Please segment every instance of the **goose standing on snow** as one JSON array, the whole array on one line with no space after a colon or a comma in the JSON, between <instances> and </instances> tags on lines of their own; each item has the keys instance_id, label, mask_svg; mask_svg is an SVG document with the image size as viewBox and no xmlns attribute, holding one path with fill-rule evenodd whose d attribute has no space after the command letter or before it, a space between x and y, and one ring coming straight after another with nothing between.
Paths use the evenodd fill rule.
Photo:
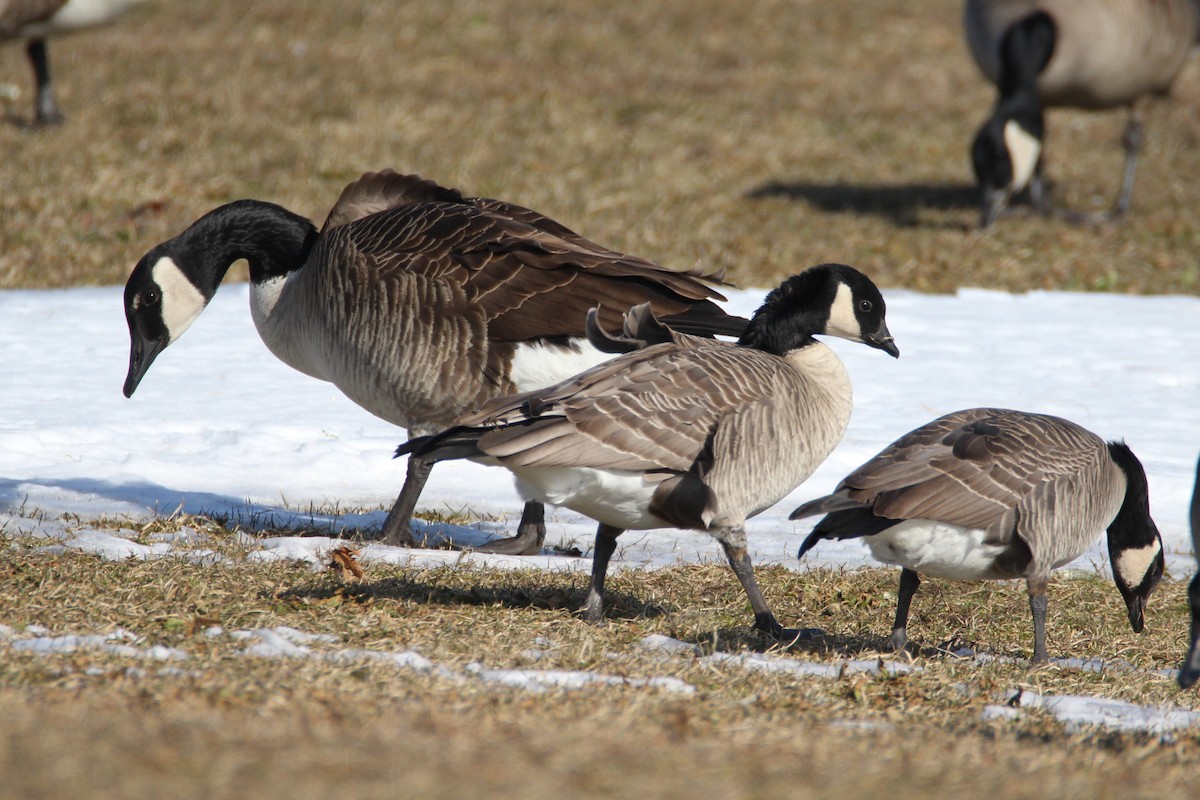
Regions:
<instances>
[{"instance_id":1,"label":"goose standing on snow","mask_svg":"<svg viewBox=\"0 0 1200 800\"><path fill-rule=\"evenodd\" d=\"M1200 676L1200 462L1198 462L1196 480L1190 508L1190 523L1194 555L1198 563L1197 573L1189 584L1188 597L1191 619L1189 648L1178 677L1178 684L1185 689L1193 685Z\"/></svg>"},{"instance_id":2,"label":"goose standing on snow","mask_svg":"<svg viewBox=\"0 0 1200 800\"><path fill-rule=\"evenodd\" d=\"M1188 58L1200 28L1200 13L1194 0L966 0L965 31L971 53L984 75L998 87L999 97L992 115L979 131L972 146L972 163L982 191L982 227L987 227L1003 211L1012 196L1029 187L1033 204L1045 213L1049 208L1041 173L1045 107L1069 107L1094 110L1128 107L1129 117L1123 139L1126 158L1122 187L1113 209L1097 216L1065 215L1077 221L1104 221L1120 217L1129 206L1138 152L1141 146L1144 105L1150 97L1166 94Z\"/></svg>"},{"instance_id":3,"label":"goose standing on snow","mask_svg":"<svg viewBox=\"0 0 1200 800\"><path fill-rule=\"evenodd\" d=\"M343 191L320 232L309 220L272 203L240 200L212 210L178 236L154 247L139 261L126 284L124 302L132 349L123 394L131 396L157 355L188 328L212 298L228 268L240 258L249 261L251 311L258 333L275 356L302 373L330 382L366 411L417 434L442 430L492 397L549 385L610 357L584 340L587 309L601 304L606 322L618 324L620 308L647 301L674 326L690 333L739 335L748 321L727 314L711 301L724 299L704 276L667 270L649 261L602 248L534 211L498 200L468 197L418 177L388 171L366 174ZM407 480L383 527L383 541L411 545L410 519L432 464L419 458L409 460ZM545 535L543 507L527 503L516 537L478 549L521 554L537 552Z\"/></svg>"},{"instance_id":4,"label":"goose standing on snow","mask_svg":"<svg viewBox=\"0 0 1200 800\"><path fill-rule=\"evenodd\" d=\"M800 548L799 558L820 540L864 537L875 559L902 567L896 617L889 645L898 650L905 646L909 606L920 582L919 573L957 580L1026 578L1034 627L1034 664L1046 661L1045 628L1049 574L1082 554L1106 526L1114 580L1127 605L1130 624L1135 632L1143 630L1145 605L1164 572L1162 541L1149 512L1147 479L1140 463L1124 443L1108 442L1072 422L1055 417L1009 410L980 408L950 413L905 435L842 480L834 493L798 507L791 519L826 514Z\"/></svg>"},{"instance_id":5,"label":"goose standing on snow","mask_svg":"<svg viewBox=\"0 0 1200 800\"><path fill-rule=\"evenodd\" d=\"M16 39L27 39L27 53L35 76L34 125L47 125L61 122L62 116L55 99L50 71L46 39L109 24L134 7L143 4L147 0L0 0L0 42Z\"/></svg>"},{"instance_id":6,"label":"goose standing on snow","mask_svg":"<svg viewBox=\"0 0 1200 800\"><path fill-rule=\"evenodd\" d=\"M851 385L843 364L832 350L812 337L824 334L861 342L899 356L885 322L885 303L876 286L862 273L844 265L820 265L791 278L770 293L736 344L660 330L667 341L635 350L550 388L492 401L448 431L403 444L396 454L415 453L432 460L488 456L512 471L523 496L570 508L598 521L591 585L583 617L592 622L602 617L605 575L619 535L626 529L681 528L706 532L718 540L752 604L757 628L780 638L784 633L759 592L747 551L745 520L771 506L811 475L840 441L851 414ZM595 340L606 338L594 329Z\"/></svg>"}]
</instances>

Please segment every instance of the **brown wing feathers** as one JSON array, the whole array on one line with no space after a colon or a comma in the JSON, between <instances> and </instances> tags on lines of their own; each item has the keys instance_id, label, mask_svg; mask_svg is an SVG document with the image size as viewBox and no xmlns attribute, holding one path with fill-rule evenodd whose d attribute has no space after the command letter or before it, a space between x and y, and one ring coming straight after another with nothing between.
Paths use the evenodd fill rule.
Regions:
<instances>
[{"instance_id":1,"label":"brown wing feathers","mask_svg":"<svg viewBox=\"0 0 1200 800\"><path fill-rule=\"evenodd\" d=\"M721 277L671 271L647 260L604 248L537 212L498 200L464 197L461 193L415 176L386 171L367 174L346 188L329 215L324 228L335 238L351 239L358 252L375 259L380 270L397 269L426 278L446 280L462 287L459 301L480 309L488 323L489 340L514 342L561 336L583 336L587 310L599 305L602 324L612 328L621 325L621 312L640 302L651 302L656 312L689 333L739 335L746 321L726 314L710 300L724 300L712 285Z\"/></svg>"}]
</instances>

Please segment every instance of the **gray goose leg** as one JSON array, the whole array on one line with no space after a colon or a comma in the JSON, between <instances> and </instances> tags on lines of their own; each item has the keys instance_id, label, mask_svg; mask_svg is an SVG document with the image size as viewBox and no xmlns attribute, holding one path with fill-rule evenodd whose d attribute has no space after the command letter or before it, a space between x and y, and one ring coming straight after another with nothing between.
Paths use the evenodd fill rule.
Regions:
<instances>
[{"instance_id":1,"label":"gray goose leg","mask_svg":"<svg viewBox=\"0 0 1200 800\"><path fill-rule=\"evenodd\" d=\"M544 518L544 505L537 501L529 501L524 504L521 520L518 525L517 534L512 537L469 548L472 552L513 555L536 555L540 552L546 533Z\"/></svg>"},{"instance_id":2,"label":"gray goose leg","mask_svg":"<svg viewBox=\"0 0 1200 800\"><path fill-rule=\"evenodd\" d=\"M34 126L46 126L60 123L63 119L55 100L45 39L31 39L28 44L26 51L34 71L35 83L35 91Z\"/></svg>"},{"instance_id":3,"label":"gray goose leg","mask_svg":"<svg viewBox=\"0 0 1200 800\"><path fill-rule=\"evenodd\" d=\"M1121 190L1113 207L1106 211L1092 213L1069 211L1061 211L1057 213L1069 222L1079 224L1097 224L1119 220L1128 210L1131 200L1137 163L1143 140L1143 112L1140 106L1130 106L1130 115L1122 137L1122 142L1125 153L1125 163Z\"/></svg>"},{"instance_id":4,"label":"gray goose leg","mask_svg":"<svg viewBox=\"0 0 1200 800\"><path fill-rule=\"evenodd\" d=\"M1037 665L1045 663L1048 659L1045 638L1048 599L1046 595L1048 581L1047 577L1031 577L1026 580L1034 628L1034 649L1032 664Z\"/></svg>"},{"instance_id":5,"label":"gray goose leg","mask_svg":"<svg viewBox=\"0 0 1200 800\"><path fill-rule=\"evenodd\" d=\"M920 577L914 570L903 568L900 577L897 605L893 629L888 642L889 647L898 652L904 650L907 643L907 637L906 628L912 599L920 586Z\"/></svg>"},{"instance_id":6,"label":"gray goose leg","mask_svg":"<svg viewBox=\"0 0 1200 800\"><path fill-rule=\"evenodd\" d=\"M411 547L415 544L411 529L411 518L420 495L428 479L433 463L415 456L410 456L408 461L406 479L399 495L385 521L379 538L385 544Z\"/></svg>"},{"instance_id":7,"label":"gray goose leg","mask_svg":"<svg viewBox=\"0 0 1200 800\"><path fill-rule=\"evenodd\" d=\"M1130 204L1137 162L1143 140L1143 134L1142 111L1136 107L1131 107L1129 119L1122 138L1126 158L1123 177L1122 187L1116 203L1109 214L1109 219L1116 219L1124 215Z\"/></svg>"},{"instance_id":8,"label":"gray goose leg","mask_svg":"<svg viewBox=\"0 0 1200 800\"><path fill-rule=\"evenodd\" d=\"M608 565L615 550L617 538L624 530L601 523L598 528L594 548L592 576L583 614L584 620L590 623L599 622L603 616L604 598L604 587Z\"/></svg>"},{"instance_id":9,"label":"gray goose leg","mask_svg":"<svg viewBox=\"0 0 1200 800\"><path fill-rule=\"evenodd\" d=\"M738 578L751 603L755 616L754 627L780 641L791 643L800 640L822 635L823 631L819 629L785 629L778 622L769 608L754 577L753 568L747 549L745 531L740 528L730 530L719 538L733 572Z\"/></svg>"},{"instance_id":10,"label":"gray goose leg","mask_svg":"<svg viewBox=\"0 0 1200 800\"><path fill-rule=\"evenodd\" d=\"M386 544L401 546L415 546L411 528L411 519L418 500L427 482L433 462L411 455L408 462L406 479L399 495L387 517L380 535L380 540ZM474 552L515 555L533 555L538 553L545 538L544 507L540 502L530 501L525 504L516 536L471 548Z\"/></svg>"}]
</instances>

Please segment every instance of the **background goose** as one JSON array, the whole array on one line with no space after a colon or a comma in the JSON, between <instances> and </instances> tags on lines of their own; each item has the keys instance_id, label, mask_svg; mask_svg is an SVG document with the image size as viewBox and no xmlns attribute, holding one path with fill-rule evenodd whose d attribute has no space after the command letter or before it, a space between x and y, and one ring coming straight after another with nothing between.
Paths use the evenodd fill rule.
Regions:
<instances>
[{"instance_id":1,"label":"background goose","mask_svg":"<svg viewBox=\"0 0 1200 800\"><path fill-rule=\"evenodd\" d=\"M672 340L636 350L545 390L493 400L445 433L408 442L397 450L436 460L486 455L513 471L523 496L570 508L599 521L585 620L596 621L602 616L605 575L618 536L626 529L680 528L704 531L718 540L753 605L756 627L778 637L784 633L757 588L746 546L745 520L769 507L807 478L841 440L851 412L851 389L848 376L837 354L812 336L824 334L861 342L899 356L885 322L885 303L876 286L862 273L843 265L820 265L791 278L770 293L736 344L664 331Z\"/></svg>"},{"instance_id":2,"label":"background goose","mask_svg":"<svg viewBox=\"0 0 1200 800\"><path fill-rule=\"evenodd\" d=\"M1048 211L1041 173L1044 132L1043 108L1070 107L1089 109L1129 108L1129 118L1123 139L1126 161L1120 196L1111 211L1093 216L1072 215L1076 220L1099 221L1116 218L1128 208L1142 135L1143 102L1151 96L1166 94L1185 63L1200 28L1200 13L1194 0L966 0L965 29L970 51L985 76L999 87L999 97L992 115L979 131L972 146L973 166L983 193L982 226L991 224L1013 195L1028 187L1035 206Z\"/></svg>"},{"instance_id":3,"label":"background goose","mask_svg":"<svg viewBox=\"0 0 1200 800\"><path fill-rule=\"evenodd\" d=\"M1191 619L1189 648L1178 677L1179 686L1185 689L1193 685L1200 676L1200 462L1198 462L1196 481L1190 508L1190 522L1193 544L1193 552L1198 564L1197 572L1189 584L1188 597Z\"/></svg>"},{"instance_id":4,"label":"background goose","mask_svg":"<svg viewBox=\"0 0 1200 800\"><path fill-rule=\"evenodd\" d=\"M34 125L45 125L59 122L63 119L54 96L46 40L51 37L58 36L112 23L123 14L147 0L0 0L0 42L15 39L27 39L27 52L35 76Z\"/></svg>"},{"instance_id":5,"label":"background goose","mask_svg":"<svg viewBox=\"0 0 1200 800\"><path fill-rule=\"evenodd\" d=\"M228 268L240 258L250 263L252 317L263 341L278 358L303 373L330 382L367 411L417 434L444 429L491 397L548 385L608 358L583 339L587 309L600 304L603 321L618 325L620 308L647 301L672 325L695 334L741 334L747 320L728 315L711 301L724 299L702 275L670 271L652 262L600 247L539 213L501 200L471 198L418 177L388 171L366 174L346 188L319 232L309 220L265 201L242 200L214 209L178 236L151 249L135 266L123 295L132 349L123 393L130 397L156 356L187 329L213 297ZM385 542L412 543L409 521L432 464L410 458L406 482L383 528ZM497 552L536 553L545 534L541 504L529 503L514 539L485 548Z\"/></svg>"},{"instance_id":6,"label":"background goose","mask_svg":"<svg viewBox=\"0 0 1200 800\"><path fill-rule=\"evenodd\" d=\"M1034 663L1045 661L1046 593L1050 572L1084 553L1105 526L1115 582L1127 605L1130 624L1137 633L1143 629L1145 604L1164 572L1161 538L1149 512L1147 480L1141 464L1124 443L1108 442L1074 423L1053 416L981 407L947 414L901 437L844 479L834 493L802 505L791 514L791 519L826 514L802 545L799 558L820 540L865 537L875 559L903 567L891 647L904 648L909 605L920 583L919 573L956 580L1026 578L1034 627Z\"/></svg>"}]
</instances>

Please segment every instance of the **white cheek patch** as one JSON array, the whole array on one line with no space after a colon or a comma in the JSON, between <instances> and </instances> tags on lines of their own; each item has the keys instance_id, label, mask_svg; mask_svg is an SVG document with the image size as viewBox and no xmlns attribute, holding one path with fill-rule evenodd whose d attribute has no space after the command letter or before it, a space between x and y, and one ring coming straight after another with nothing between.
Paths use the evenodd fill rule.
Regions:
<instances>
[{"instance_id":1,"label":"white cheek patch","mask_svg":"<svg viewBox=\"0 0 1200 800\"><path fill-rule=\"evenodd\" d=\"M1009 120L1004 126L1004 141L1012 164L1013 176L1009 189L1015 193L1026 187L1033 176L1040 156L1041 143L1037 138L1026 131L1014 120Z\"/></svg>"},{"instance_id":2,"label":"white cheek patch","mask_svg":"<svg viewBox=\"0 0 1200 800\"><path fill-rule=\"evenodd\" d=\"M1118 556L1114 565L1115 570L1126 584L1132 587L1141 583L1151 565L1158 556L1161 550L1161 545L1156 541L1144 547L1122 550Z\"/></svg>"},{"instance_id":3,"label":"white cheek patch","mask_svg":"<svg viewBox=\"0 0 1200 800\"><path fill-rule=\"evenodd\" d=\"M840 283L830 310L830 314L824 333L853 341L862 341L862 332L861 327L855 314L853 293L849 286Z\"/></svg>"},{"instance_id":4,"label":"white cheek patch","mask_svg":"<svg viewBox=\"0 0 1200 800\"><path fill-rule=\"evenodd\" d=\"M169 343L173 343L194 321L204 309L207 303L203 295L188 279L173 260L167 256L158 260L151 269L151 276L161 291L161 316L169 334Z\"/></svg>"}]
</instances>

